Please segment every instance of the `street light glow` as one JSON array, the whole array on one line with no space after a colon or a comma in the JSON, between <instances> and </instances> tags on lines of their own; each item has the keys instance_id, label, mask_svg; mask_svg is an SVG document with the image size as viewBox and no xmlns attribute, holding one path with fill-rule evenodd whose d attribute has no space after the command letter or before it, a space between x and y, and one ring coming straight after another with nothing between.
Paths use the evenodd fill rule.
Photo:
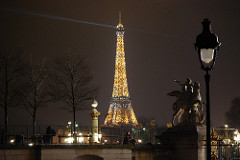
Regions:
<instances>
[{"instance_id":1,"label":"street light glow","mask_svg":"<svg viewBox=\"0 0 240 160\"><path fill-rule=\"evenodd\" d=\"M213 60L214 54L214 49L210 48L208 49L201 49L200 53L201 55L201 59L204 63L208 64L209 63Z\"/></svg>"},{"instance_id":2,"label":"street light glow","mask_svg":"<svg viewBox=\"0 0 240 160\"><path fill-rule=\"evenodd\" d=\"M240 142L240 134L238 130L237 129L234 133L234 142L235 140L237 144L238 143Z\"/></svg>"},{"instance_id":3,"label":"street light glow","mask_svg":"<svg viewBox=\"0 0 240 160\"><path fill-rule=\"evenodd\" d=\"M94 99L93 104L92 102L92 107L95 108L98 106L98 102Z\"/></svg>"}]
</instances>

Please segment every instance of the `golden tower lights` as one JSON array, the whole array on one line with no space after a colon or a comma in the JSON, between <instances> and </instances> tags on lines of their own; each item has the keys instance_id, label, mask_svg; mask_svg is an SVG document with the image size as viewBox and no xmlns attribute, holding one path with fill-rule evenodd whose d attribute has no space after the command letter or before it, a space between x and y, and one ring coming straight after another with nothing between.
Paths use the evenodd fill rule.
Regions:
<instances>
[{"instance_id":1,"label":"golden tower lights","mask_svg":"<svg viewBox=\"0 0 240 160\"><path fill-rule=\"evenodd\" d=\"M116 51L115 64L115 69L114 82L113 87L112 98L110 102L110 105L107 116L104 123L105 126L113 126L130 125L134 126L138 125L138 123L134 112L132 106L128 89L128 85L127 81L126 70L125 53L124 48L124 33L125 31L123 26L121 22L121 12L119 15L119 22L116 29L117 29L116 33L117 37Z\"/></svg>"}]
</instances>

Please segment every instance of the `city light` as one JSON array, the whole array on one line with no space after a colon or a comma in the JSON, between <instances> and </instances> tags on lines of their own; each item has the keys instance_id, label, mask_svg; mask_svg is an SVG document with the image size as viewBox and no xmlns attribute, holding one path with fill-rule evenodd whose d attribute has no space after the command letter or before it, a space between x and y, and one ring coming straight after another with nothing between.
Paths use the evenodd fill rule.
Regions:
<instances>
[{"instance_id":1,"label":"city light","mask_svg":"<svg viewBox=\"0 0 240 160\"><path fill-rule=\"evenodd\" d=\"M102 134L100 132L98 135L99 140L100 139L102 139Z\"/></svg>"},{"instance_id":2,"label":"city light","mask_svg":"<svg viewBox=\"0 0 240 160\"><path fill-rule=\"evenodd\" d=\"M12 139L11 138L10 143L14 143L15 141L16 140Z\"/></svg>"},{"instance_id":3,"label":"city light","mask_svg":"<svg viewBox=\"0 0 240 160\"><path fill-rule=\"evenodd\" d=\"M28 146L32 147L33 145L33 143L29 143Z\"/></svg>"},{"instance_id":4,"label":"city light","mask_svg":"<svg viewBox=\"0 0 240 160\"><path fill-rule=\"evenodd\" d=\"M234 133L234 140L237 144L238 143L240 142L240 134L238 130L237 129Z\"/></svg>"},{"instance_id":5,"label":"city light","mask_svg":"<svg viewBox=\"0 0 240 160\"><path fill-rule=\"evenodd\" d=\"M92 142L97 142L98 138L98 133L93 133L93 139L94 141Z\"/></svg>"},{"instance_id":6,"label":"city light","mask_svg":"<svg viewBox=\"0 0 240 160\"><path fill-rule=\"evenodd\" d=\"M73 143L74 139L73 137L68 137L70 138L66 138L65 141L67 143Z\"/></svg>"},{"instance_id":7,"label":"city light","mask_svg":"<svg viewBox=\"0 0 240 160\"><path fill-rule=\"evenodd\" d=\"M229 139L223 139L223 143L226 144L230 144L231 142L231 140Z\"/></svg>"},{"instance_id":8,"label":"city light","mask_svg":"<svg viewBox=\"0 0 240 160\"><path fill-rule=\"evenodd\" d=\"M77 137L78 142L83 143L84 139L85 138L81 136L84 134L80 133L79 134L80 137Z\"/></svg>"}]
</instances>

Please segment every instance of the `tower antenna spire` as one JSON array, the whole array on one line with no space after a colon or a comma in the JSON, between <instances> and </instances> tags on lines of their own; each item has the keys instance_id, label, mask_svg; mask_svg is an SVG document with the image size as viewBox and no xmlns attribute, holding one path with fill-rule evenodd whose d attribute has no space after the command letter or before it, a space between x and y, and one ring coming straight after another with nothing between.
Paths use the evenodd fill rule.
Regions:
<instances>
[{"instance_id":1,"label":"tower antenna spire","mask_svg":"<svg viewBox=\"0 0 240 160\"><path fill-rule=\"evenodd\" d=\"M119 11L119 23L121 23L121 11Z\"/></svg>"}]
</instances>

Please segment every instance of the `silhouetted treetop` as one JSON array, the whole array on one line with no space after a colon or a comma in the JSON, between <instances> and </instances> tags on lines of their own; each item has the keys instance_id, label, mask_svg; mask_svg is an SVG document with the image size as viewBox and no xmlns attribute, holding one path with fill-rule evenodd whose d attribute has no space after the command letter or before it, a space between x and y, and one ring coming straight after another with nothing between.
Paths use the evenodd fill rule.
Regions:
<instances>
[{"instance_id":1,"label":"silhouetted treetop","mask_svg":"<svg viewBox=\"0 0 240 160\"><path fill-rule=\"evenodd\" d=\"M228 111L229 112L225 112L227 113L225 114L228 125L232 127L239 128L240 128L240 115L239 117L240 113L240 97L237 97L233 99L231 103L231 105Z\"/></svg>"}]
</instances>

